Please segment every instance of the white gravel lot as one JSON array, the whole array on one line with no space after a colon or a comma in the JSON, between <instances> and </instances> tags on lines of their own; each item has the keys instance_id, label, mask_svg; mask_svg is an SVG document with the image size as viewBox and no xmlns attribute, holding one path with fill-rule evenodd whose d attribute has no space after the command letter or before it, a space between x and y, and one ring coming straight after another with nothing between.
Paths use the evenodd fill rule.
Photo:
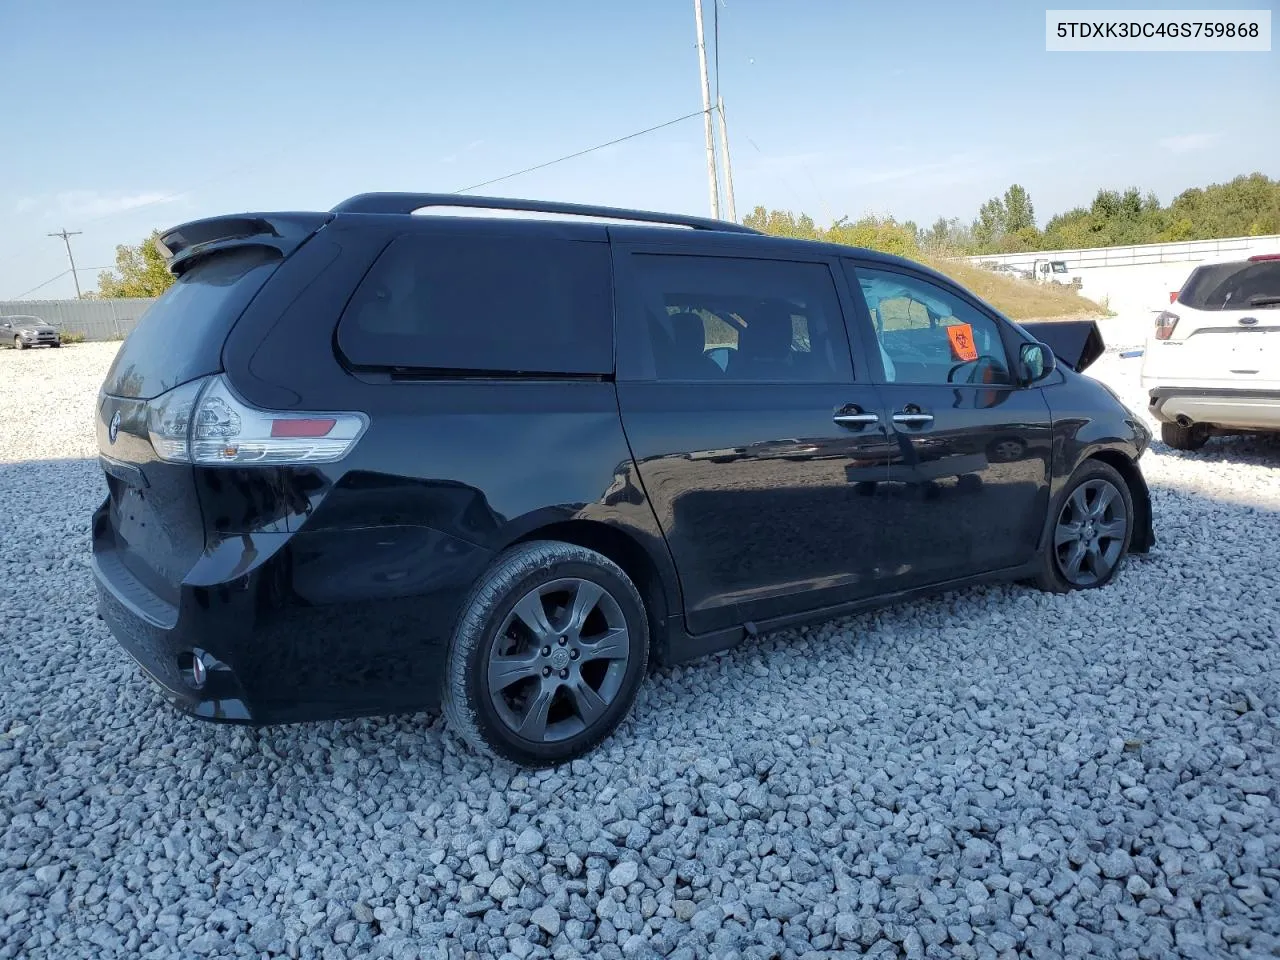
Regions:
<instances>
[{"instance_id":1,"label":"white gravel lot","mask_svg":"<svg viewBox=\"0 0 1280 960\"><path fill-rule=\"evenodd\" d=\"M561 770L533 774L471 756L428 715L252 731L189 720L168 709L94 616L86 519L104 494L90 428L93 399L115 345L0 355L0 957L120 957L789 957L861 953L889 957L1255 957L1280 955L1280 521L1280 442L1218 439L1198 454L1174 454L1158 444L1142 462L1154 492L1158 547L1105 590L1056 598L1019 586L977 589L768 637L725 656L657 674L644 688L633 716L600 751ZM1137 361L1110 355L1095 370L1141 411Z\"/></svg>"}]
</instances>

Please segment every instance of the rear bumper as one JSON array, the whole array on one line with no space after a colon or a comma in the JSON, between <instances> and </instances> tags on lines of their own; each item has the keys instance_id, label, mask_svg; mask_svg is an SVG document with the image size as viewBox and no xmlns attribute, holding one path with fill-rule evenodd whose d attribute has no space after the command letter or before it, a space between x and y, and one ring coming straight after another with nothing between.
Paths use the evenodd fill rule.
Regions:
<instances>
[{"instance_id":1,"label":"rear bumper","mask_svg":"<svg viewBox=\"0 0 1280 960\"><path fill-rule=\"evenodd\" d=\"M180 607L171 607L136 581L110 551L94 551L92 566L98 596L97 611L119 644L135 660L168 701L179 710L207 720L244 723L263 722L269 711L254 707L238 677L210 647L222 652L241 641L235 632L219 631L220 635L201 628L196 618L180 616ZM207 668L203 684L196 685L191 668L194 656L200 656Z\"/></svg>"},{"instance_id":2,"label":"rear bumper","mask_svg":"<svg viewBox=\"0 0 1280 960\"><path fill-rule=\"evenodd\" d=\"M1280 430L1280 390L1259 390L1220 388L1200 388L1176 386L1159 386L1149 390L1149 413L1161 422L1188 422L1241 430Z\"/></svg>"},{"instance_id":3,"label":"rear bumper","mask_svg":"<svg viewBox=\"0 0 1280 960\"><path fill-rule=\"evenodd\" d=\"M363 536L377 540L385 553L395 533L386 530L330 531L323 536L281 535L231 538L208 550L171 599L158 597L129 572L104 525L102 508L96 516L92 567L98 595L98 612L116 639L176 709L205 720L260 725L409 712L436 705L443 657L461 598L492 556L488 552L433 531L421 531L411 545L433 548L400 558L406 562L437 561L430 575L396 596L387 586L404 582L387 577L385 567L370 570L357 548ZM191 668L197 656L206 669L202 684ZM205 576L213 568L226 572ZM250 551L261 555L249 562Z\"/></svg>"}]
</instances>

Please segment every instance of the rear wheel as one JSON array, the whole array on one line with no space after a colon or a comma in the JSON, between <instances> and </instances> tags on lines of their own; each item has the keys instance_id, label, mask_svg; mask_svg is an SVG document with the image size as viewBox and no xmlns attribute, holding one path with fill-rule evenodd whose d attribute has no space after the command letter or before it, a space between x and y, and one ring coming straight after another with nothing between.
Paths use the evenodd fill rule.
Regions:
<instances>
[{"instance_id":1,"label":"rear wheel","mask_svg":"<svg viewBox=\"0 0 1280 960\"><path fill-rule=\"evenodd\" d=\"M583 755L608 736L629 711L645 671L649 645L648 620L640 595L626 574L605 556L577 545L551 541L537 541L516 546L501 555L467 598L449 648L442 695L445 716L451 729L479 751L529 766L551 766Z\"/></svg>"},{"instance_id":2,"label":"rear wheel","mask_svg":"<svg viewBox=\"0 0 1280 960\"><path fill-rule=\"evenodd\" d=\"M1036 582L1040 588L1054 592L1088 589L1104 586L1114 577L1129 549L1132 536L1135 512L1131 494L1125 480L1115 468L1098 460L1087 460L1075 473L1057 502Z\"/></svg>"},{"instance_id":3,"label":"rear wheel","mask_svg":"<svg viewBox=\"0 0 1280 960\"><path fill-rule=\"evenodd\" d=\"M1194 451L1203 447L1209 438L1209 428L1202 424L1194 424L1184 427L1176 423L1161 423L1161 439L1168 446L1174 449L1186 451Z\"/></svg>"}]
</instances>

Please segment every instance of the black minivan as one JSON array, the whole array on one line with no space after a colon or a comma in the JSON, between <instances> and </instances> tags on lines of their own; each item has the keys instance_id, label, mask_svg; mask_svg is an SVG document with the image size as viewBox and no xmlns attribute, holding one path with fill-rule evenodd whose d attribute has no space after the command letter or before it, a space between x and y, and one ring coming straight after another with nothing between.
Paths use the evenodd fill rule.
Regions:
<instances>
[{"instance_id":1,"label":"black minivan","mask_svg":"<svg viewBox=\"0 0 1280 960\"><path fill-rule=\"evenodd\" d=\"M1102 385L1075 372L1100 350L1095 328L1019 327L941 275L907 260L859 249L768 237L733 223L599 207L431 194L365 194L324 213L249 214L200 220L166 232L158 242L177 281L140 321L109 369L98 403L97 434L109 495L93 517L93 559L102 618L174 704L202 718L263 724L416 710L442 701L449 726L477 748L527 765L555 764L589 751L624 718L650 661L672 663L726 649L757 632L978 581L1027 579L1056 592L1106 585L1126 556L1153 545L1150 498L1137 462L1151 439L1145 424Z\"/></svg>"}]
</instances>

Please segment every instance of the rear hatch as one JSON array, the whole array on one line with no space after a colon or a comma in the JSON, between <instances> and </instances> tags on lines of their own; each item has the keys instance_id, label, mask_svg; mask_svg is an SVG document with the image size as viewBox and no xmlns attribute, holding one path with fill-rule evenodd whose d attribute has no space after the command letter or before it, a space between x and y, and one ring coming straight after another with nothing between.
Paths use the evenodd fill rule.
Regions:
<instances>
[{"instance_id":1,"label":"rear hatch","mask_svg":"<svg viewBox=\"0 0 1280 960\"><path fill-rule=\"evenodd\" d=\"M1239 388L1276 389L1280 384L1280 256L1260 256L1249 260L1203 265L1194 270L1172 304L1157 318L1157 333L1151 349L1159 352L1160 381L1202 383L1227 381Z\"/></svg>"},{"instance_id":2,"label":"rear hatch","mask_svg":"<svg viewBox=\"0 0 1280 960\"><path fill-rule=\"evenodd\" d=\"M258 218L222 218L185 225L162 236L158 245L167 255L178 280L148 309L119 351L101 387L96 416L97 442L110 495L94 526L94 551L100 570L133 605L161 622L176 612L180 584L205 547L205 529L192 465L166 446L156 427L189 416L197 380L220 371L222 348L229 331L282 260L324 222L323 214Z\"/></svg>"}]
</instances>

